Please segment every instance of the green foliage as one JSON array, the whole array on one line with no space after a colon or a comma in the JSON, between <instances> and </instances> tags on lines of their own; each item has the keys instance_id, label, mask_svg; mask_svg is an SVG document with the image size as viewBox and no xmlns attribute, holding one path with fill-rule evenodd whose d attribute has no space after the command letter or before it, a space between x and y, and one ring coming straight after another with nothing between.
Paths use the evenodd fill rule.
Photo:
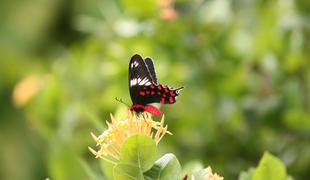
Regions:
<instances>
[{"instance_id":1,"label":"green foliage","mask_svg":"<svg viewBox=\"0 0 310 180\"><path fill-rule=\"evenodd\" d=\"M143 135L134 135L126 139L121 148L121 160L113 167L113 177L117 180L133 180L137 179L142 180L173 180L182 179L182 176L193 177L197 180L203 180L211 174L210 170L203 168L200 163L197 162L186 165L182 172L181 165L173 153L166 154L160 158L154 163L154 158L156 155L157 148L154 141L150 137ZM267 152L265 152L258 165L256 168L250 168L246 171L242 171L239 175L239 180L263 180L267 179L274 180L283 180L292 179L286 173L286 168L282 162L276 157ZM111 165L105 164L104 172L107 173L107 177L110 177L111 171ZM149 168L151 164L153 166Z\"/></svg>"},{"instance_id":2,"label":"green foliage","mask_svg":"<svg viewBox=\"0 0 310 180\"><path fill-rule=\"evenodd\" d=\"M263 180L267 179L272 180L285 180L286 178L286 169L283 163L277 158L270 154L271 153L266 152L263 156L259 163L259 164L255 171L253 175L253 180Z\"/></svg>"},{"instance_id":3,"label":"green foliage","mask_svg":"<svg viewBox=\"0 0 310 180\"><path fill-rule=\"evenodd\" d=\"M143 178L143 173L139 167L139 164L129 164L119 163L114 167L113 172L113 176L115 180L142 180Z\"/></svg>"},{"instance_id":4,"label":"green foliage","mask_svg":"<svg viewBox=\"0 0 310 180\"><path fill-rule=\"evenodd\" d=\"M267 179L274 180L284 180L289 179L289 176L287 176L285 166L278 158L267 152L265 152L259 163L258 167L254 169L255 168L251 168L247 171L244 171L240 173L239 178L239 180L263 180Z\"/></svg>"},{"instance_id":5,"label":"green foliage","mask_svg":"<svg viewBox=\"0 0 310 180\"><path fill-rule=\"evenodd\" d=\"M102 163L103 170L106 176L107 177L112 179L112 171L113 173L113 179L118 180L175 180L182 179L182 171L181 166L177 158L172 153L166 154L160 158L155 162L156 155L157 149L155 142L152 138L144 135L134 135L127 138L124 142L121 148L120 156L120 160L114 165ZM203 178L206 174L205 170L202 169L193 173L193 174L198 180Z\"/></svg>"},{"instance_id":6,"label":"green foliage","mask_svg":"<svg viewBox=\"0 0 310 180\"><path fill-rule=\"evenodd\" d=\"M144 172L152 167L152 166L156 159L157 151L156 144L154 140L150 137L141 135L134 135L126 139L121 148L120 155L120 162L124 164L135 165L137 165L139 170L142 172Z\"/></svg>"},{"instance_id":7,"label":"green foliage","mask_svg":"<svg viewBox=\"0 0 310 180\"><path fill-rule=\"evenodd\" d=\"M181 167L178 160L177 159L174 154L168 153L170 154L166 154L157 160L151 169L144 173L144 176L146 180L166 180L181 179Z\"/></svg>"},{"instance_id":8,"label":"green foliage","mask_svg":"<svg viewBox=\"0 0 310 180\"><path fill-rule=\"evenodd\" d=\"M152 167L155 161L157 154L157 150L155 141L151 138L147 136L143 135L134 135L127 138L124 142L120 150L120 160L116 165L112 165L104 162L102 163L103 171L107 177L112 179L112 177L117 180L143 179L143 173Z\"/></svg>"}]
</instances>

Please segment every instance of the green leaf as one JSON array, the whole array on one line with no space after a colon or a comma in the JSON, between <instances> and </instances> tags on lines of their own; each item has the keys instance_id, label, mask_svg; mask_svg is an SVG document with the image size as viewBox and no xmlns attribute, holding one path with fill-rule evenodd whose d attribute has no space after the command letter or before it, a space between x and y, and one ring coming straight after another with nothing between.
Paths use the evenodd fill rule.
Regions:
<instances>
[{"instance_id":1,"label":"green leaf","mask_svg":"<svg viewBox=\"0 0 310 180\"><path fill-rule=\"evenodd\" d=\"M153 179L160 180L166 180L181 179L181 167L179 162L175 156L175 155L170 153L163 156L155 162L154 166L151 169L144 173L144 175L145 179L150 180L155 180Z\"/></svg>"},{"instance_id":2,"label":"green leaf","mask_svg":"<svg viewBox=\"0 0 310 180\"><path fill-rule=\"evenodd\" d=\"M136 166L143 172L144 172L152 167L155 161L157 152L156 144L154 140L151 137L143 135L134 135L126 139L121 148L120 153L120 163L129 164L135 166Z\"/></svg>"},{"instance_id":3,"label":"green leaf","mask_svg":"<svg viewBox=\"0 0 310 180\"><path fill-rule=\"evenodd\" d=\"M129 164L121 163L120 163L116 165L113 170L114 178L116 180L143 180L143 177L141 169L137 166Z\"/></svg>"},{"instance_id":4,"label":"green leaf","mask_svg":"<svg viewBox=\"0 0 310 180\"><path fill-rule=\"evenodd\" d=\"M265 152L262 159L260 161L259 165L256 169L253 175L253 180L267 180L265 179L272 180L285 180L286 178L286 171L285 167L281 161L278 158L267 152Z\"/></svg>"}]
</instances>

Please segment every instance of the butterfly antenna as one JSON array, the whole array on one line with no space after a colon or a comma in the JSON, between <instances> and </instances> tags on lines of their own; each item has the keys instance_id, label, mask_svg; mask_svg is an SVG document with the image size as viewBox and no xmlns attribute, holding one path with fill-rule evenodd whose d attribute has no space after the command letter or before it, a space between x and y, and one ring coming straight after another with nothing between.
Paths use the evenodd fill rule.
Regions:
<instances>
[{"instance_id":1,"label":"butterfly antenna","mask_svg":"<svg viewBox=\"0 0 310 180\"><path fill-rule=\"evenodd\" d=\"M115 100L129 107L131 107L126 103L122 101L124 100L120 99L117 99L119 98L115 97Z\"/></svg>"}]
</instances>

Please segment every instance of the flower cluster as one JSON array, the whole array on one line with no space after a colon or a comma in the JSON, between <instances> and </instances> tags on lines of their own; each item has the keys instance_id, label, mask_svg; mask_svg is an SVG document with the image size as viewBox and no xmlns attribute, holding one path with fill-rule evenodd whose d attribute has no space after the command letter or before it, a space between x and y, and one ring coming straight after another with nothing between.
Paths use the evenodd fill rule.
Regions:
<instances>
[{"instance_id":1,"label":"flower cluster","mask_svg":"<svg viewBox=\"0 0 310 180\"><path fill-rule=\"evenodd\" d=\"M142 113L140 117L134 113L134 114L130 111L128 111L127 118L122 120L115 119L111 113L111 122L107 121L108 129L104 131L101 135L97 136L92 133L91 134L93 138L96 142L96 146L100 146L100 149L97 151L89 147L89 149L95 156L105 160L113 164L115 164L119 159L120 149L124 141L130 136L138 134L142 135L146 135L152 138L158 144L159 142L166 133L171 134L167 129L169 127L164 125L164 114L162 117L160 122L154 121L148 113Z\"/></svg>"}]
</instances>

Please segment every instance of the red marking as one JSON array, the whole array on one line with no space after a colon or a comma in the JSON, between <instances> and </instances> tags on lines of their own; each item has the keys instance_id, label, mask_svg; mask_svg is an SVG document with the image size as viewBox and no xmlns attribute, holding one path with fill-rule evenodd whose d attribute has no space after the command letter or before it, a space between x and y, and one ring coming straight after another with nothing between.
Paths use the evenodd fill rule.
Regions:
<instances>
[{"instance_id":1,"label":"red marking","mask_svg":"<svg viewBox=\"0 0 310 180\"><path fill-rule=\"evenodd\" d=\"M148 87L143 87L144 90L148 89L146 88Z\"/></svg>"},{"instance_id":2,"label":"red marking","mask_svg":"<svg viewBox=\"0 0 310 180\"><path fill-rule=\"evenodd\" d=\"M156 93L153 91L151 91L151 95L154 95Z\"/></svg>"},{"instance_id":3,"label":"red marking","mask_svg":"<svg viewBox=\"0 0 310 180\"><path fill-rule=\"evenodd\" d=\"M157 92L158 95L161 95L161 92Z\"/></svg>"},{"instance_id":4,"label":"red marking","mask_svg":"<svg viewBox=\"0 0 310 180\"><path fill-rule=\"evenodd\" d=\"M164 90L167 94L169 92L168 88L165 88Z\"/></svg>"},{"instance_id":5,"label":"red marking","mask_svg":"<svg viewBox=\"0 0 310 180\"><path fill-rule=\"evenodd\" d=\"M144 91L140 91L139 93L141 96L145 96L145 92Z\"/></svg>"},{"instance_id":6,"label":"red marking","mask_svg":"<svg viewBox=\"0 0 310 180\"><path fill-rule=\"evenodd\" d=\"M163 97L166 97L166 94L163 94Z\"/></svg>"},{"instance_id":7,"label":"red marking","mask_svg":"<svg viewBox=\"0 0 310 180\"><path fill-rule=\"evenodd\" d=\"M170 104L171 103L175 102L174 101L174 100L171 96L169 99Z\"/></svg>"},{"instance_id":8,"label":"red marking","mask_svg":"<svg viewBox=\"0 0 310 180\"><path fill-rule=\"evenodd\" d=\"M150 105L148 105L144 107L144 110L156 116L160 115L161 113L161 112L157 107Z\"/></svg>"},{"instance_id":9,"label":"red marking","mask_svg":"<svg viewBox=\"0 0 310 180\"><path fill-rule=\"evenodd\" d=\"M163 104L164 104L165 100L164 98L161 98L160 103Z\"/></svg>"},{"instance_id":10,"label":"red marking","mask_svg":"<svg viewBox=\"0 0 310 180\"><path fill-rule=\"evenodd\" d=\"M172 96L176 96L175 95L173 91L170 91L170 95Z\"/></svg>"},{"instance_id":11,"label":"red marking","mask_svg":"<svg viewBox=\"0 0 310 180\"><path fill-rule=\"evenodd\" d=\"M159 89L157 90L161 90L162 88L160 84L157 88Z\"/></svg>"},{"instance_id":12,"label":"red marking","mask_svg":"<svg viewBox=\"0 0 310 180\"><path fill-rule=\"evenodd\" d=\"M129 109L132 111L135 109L143 108L144 110L144 106L142 105L132 105Z\"/></svg>"},{"instance_id":13,"label":"red marking","mask_svg":"<svg viewBox=\"0 0 310 180\"><path fill-rule=\"evenodd\" d=\"M153 90L155 88L154 85L151 84L150 86Z\"/></svg>"},{"instance_id":14,"label":"red marking","mask_svg":"<svg viewBox=\"0 0 310 180\"><path fill-rule=\"evenodd\" d=\"M150 91L146 91L146 94L150 94Z\"/></svg>"}]
</instances>

